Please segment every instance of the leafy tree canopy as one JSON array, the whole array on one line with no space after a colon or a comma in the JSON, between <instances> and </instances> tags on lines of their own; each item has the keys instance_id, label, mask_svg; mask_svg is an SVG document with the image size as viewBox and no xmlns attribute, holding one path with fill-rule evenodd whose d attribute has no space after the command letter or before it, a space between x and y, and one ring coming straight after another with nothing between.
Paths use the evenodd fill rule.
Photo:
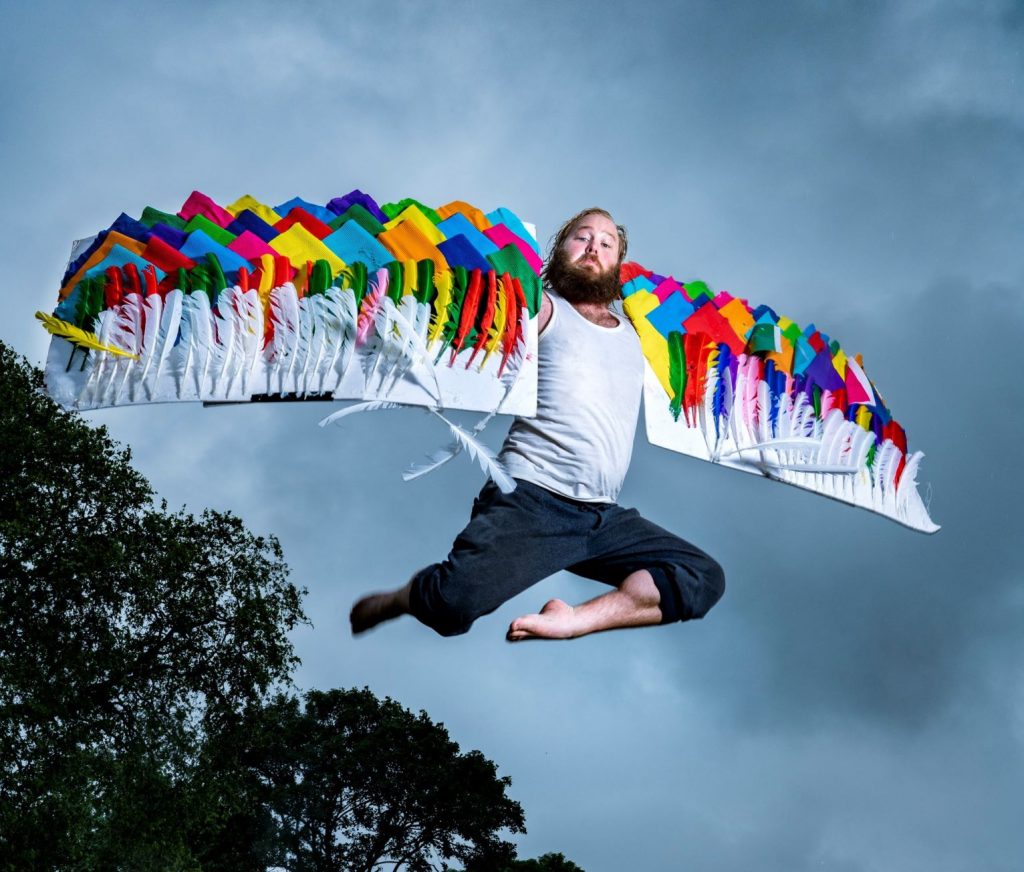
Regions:
<instances>
[{"instance_id":1,"label":"leafy tree canopy","mask_svg":"<svg viewBox=\"0 0 1024 872\"><path fill-rule=\"evenodd\" d=\"M206 511L199 517L155 503L149 486L106 432L61 409L42 392L42 375L0 342L0 854L17 868L81 865L98 868L111 845L134 844L140 853L129 865L147 867L149 852L162 859L152 868L190 868L192 852L180 837L181 825L162 830L160 824L213 813L184 788L201 764L202 739L258 705L276 683L286 681L296 660L287 634L303 617L300 592L288 580L278 541L254 536L233 515Z\"/></svg>"},{"instance_id":2,"label":"leafy tree canopy","mask_svg":"<svg viewBox=\"0 0 1024 872\"><path fill-rule=\"evenodd\" d=\"M309 691L302 701L282 692L297 661L287 634L305 618L276 539L254 536L230 513L169 511L106 432L59 408L44 394L41 374L0 342L0 870L45 869L202 870L208 872L402 869L411 872L446 869L451 861L477 872L581 872L559 853L520 862L504 835L525 832L522 807L506 795L510 783L479 751L462 752L442 725L364 690Z\"/></svg>"},{"instance_id":3,"label":"leafy tree canopy","mask_svg":"<svg viewBox=\"0 0 1024 872\"><path fill-rule=\"evenodd\" d=\"M242 735L230 738L233 746L244 747L243 758L254 776L260 811L268 809L278 828L274 841L282 850L274 860L288 870L366 870L399 868L417 872L447 868L446 863L453 860L491 870L500 869L515 857L515 847L501 837L501 832L525 832L521 806L505 795L511 779L498 776L494 764L477 751L462 752L442 724L434 724L424 712L415 715L391 699L381 700L365 689L307 692L304 702L282 695L261 710L254 710Z\"/></svg>"}]
</instances>

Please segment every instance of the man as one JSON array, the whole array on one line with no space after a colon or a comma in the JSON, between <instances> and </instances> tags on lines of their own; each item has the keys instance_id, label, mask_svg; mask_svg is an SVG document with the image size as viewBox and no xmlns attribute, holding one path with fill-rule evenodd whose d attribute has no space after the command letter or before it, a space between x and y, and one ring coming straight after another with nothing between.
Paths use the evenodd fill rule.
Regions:
<instances>
[{"instance_id":1,"label":"man","mask_svg":"<svg viewBox=\"0 0 1024 872\"><path fill-rule=\"evenodd\" d=\"M469 525L458 536L447 559L417 572L402 588L361 598L350 615L354 635L402 614L411 614L444 636L464 633L477 618L560 569L610 585L613 589L576 607L553 598L538 612L513 620L505 637L510 641L534 638L572 638L603 630L702 618L722 595L725 580L720 566L700 550L615 503L629 464L640 405L645 364L638 337L629 322L609 308L620 292L619 268L626 254L627 235L605 210L592 208L569 219L555 237L543 275L546 288L539 315L538 394L537 417L515 419L498 460L518 484L512 494L504 494L490 481L475 501Z\"/></svg>"}]
</instances>

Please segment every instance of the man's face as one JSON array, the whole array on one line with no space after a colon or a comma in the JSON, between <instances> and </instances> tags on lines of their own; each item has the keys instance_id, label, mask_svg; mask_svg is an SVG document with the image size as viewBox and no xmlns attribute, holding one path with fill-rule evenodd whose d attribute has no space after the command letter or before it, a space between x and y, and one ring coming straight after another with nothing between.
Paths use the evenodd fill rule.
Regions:
<instances>
[{"instance_id":1,"label":"man's face","mask_svg":"<svg viewBox=\"0 0 1024 872\"><path fill-rule=\"evenodd\" d=\"M574 265L581 270L585 270L597 275L616 269L618 264L619 244L618 230L613 221L600 214L592 213L581 218L570 233L563 246L567 262Z\"/></svg>"},{"instance_id":2,"label":"man's face","mask_svg":"<svg viewBox=\"0 0 1024 872\"><path fill-rule=\"evenodd\" d=\"M619 273L619 238L617 228L613 221L598 213L590 213L579 219L561 246L554 252L545 274L553 289L572 304L593 303L606 305L618 297L620 292Z\"/></svg>"}]
</instances>

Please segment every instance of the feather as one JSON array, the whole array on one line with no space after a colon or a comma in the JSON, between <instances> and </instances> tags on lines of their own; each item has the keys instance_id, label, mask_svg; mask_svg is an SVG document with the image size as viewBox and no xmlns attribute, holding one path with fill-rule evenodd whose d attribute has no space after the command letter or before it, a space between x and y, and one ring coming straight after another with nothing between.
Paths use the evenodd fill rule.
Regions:
<instances>
[{"instance_id":1,"label":"feather","mask_svg":"<svg viewBox=\"0 0 1024 872\"><path fill-rule=\"evenodd\" d=\"M502 356L498 371L498 377L501 378L510 357L516 348L521 334L524 329L523 322L523 312L528 319L529 312L525 308L525 297L520 301L515 289L515 281L506 274L503 278L503 292L507 314L507 318L502 339Z\"/></svg>"},{"instance_id":2,"label":"feather","mask_svg":"<svg viewBox=\"0 0 1024 872\"><path fill-rule=\"evenodd\" d=\"M729 365L731 354L728 346L724 344L719 344L716 366L716 382L712 405L715 426L716 442L722 438L721 428L722 424L727 424L732 405L732 383Z\"/></svg>"},{"instance_id":3,"label":"feather","mask_svg":"<svg viewBox=\"0 0 1024 872\"><path fill-rule=\"evenodd\" d=\"M491 337L491 328L494 322L497 293L497 275L493 269L487 272L487 293L484 311L478 329L478 334L469 360L465 366L469 369L480 350Z\"/></svg>"},{"instance_id":4,"label":"feather","mask_svg":"<svg viewBox=\"0 0 1024 872\"><path fill-rule=\"evenodd\" d=\"M483 471L488 474L503 493L511 493L515 488L515 482L503 469L490 449L469 433L449 420L436 409L431 409L430 412L447 424L456 441L460 442L465 450L480 466Z\"/></svg>"},{"instance_id":5,"label":"feather","mask_svg":"<svg viewBox=\"0 0 1024 872\"><path fill-rule=\"evenodd\" d=\"M501 283L496 293L494 315L485 347L486 351L480 367L481 372L485 367L493 352L501 347L510 310L509 304L507 286L509 280L507 274L501 276Z\"/></svg>"},{"instance_id":6,"label":"feather","mask_svg":"<svg viewBox=\"0 0 1024 872\"><path fill-rule=\"evenodd\" d=\"M285 378L290 374L295 361L299 343L300 317L299 303L295 287L289 282L271 290L268 319L273 326L273 339L268 347L270 362L278 375L278 393L285 393Z\"/></svg>"},{"instance_id":7,"label":"feather","mask_svg":"<svg viewBox=\"0 0 1024 872\"><path fill-rule=\"evenodd\" d=\"M473 269L470 278L464 301L461 308L458 327L452 342L452 351L449 366L453 365L457 356L461 351L464 345L471 337L483 288L483 278L480 269Z\"/></svg>"},{"instance_id":8,"label":"feather","mask_svg":"<svg viewBox=\"0 0 1024 872\"><path fill-rule=\"evenodd\" d=\"M432 345L442 337L449 320L449 314L448 309L452 300L453 275L451 270L446 270L434 275L434 282L437 292L433 305L434 316L428 331L428 346Z\"/></svg>"},{"instance_id":9,"label":"feather","mask_svg":"<svg viewBox=\"0 0 1024 872\"><path fill-rule=\"evenodd\" d=\"M236 305L240 306L242 317L241 347L242 353L242 379L241 390L246 396L249 392L249 380L264 345L264 311L257 289L244 290L239 286L240 293L236 295Z\"/></svg>"},{"instance_id":10,"label":"feather","mask_svg":"<svg viewBox=\"0 0 1024 872\"><path fill-rule=\"evenodd\" d=\"M183 311L188 313L190 348L192 356L196 358L195 377L197 396L200 399L204 397L207 372L214 345L212 315L209 297L204 290L193 290L183 301Z\"/></svg>"},{"instance_id":11,"label":"feather","mask_svg":"<svg viewBox=\"0 0 1024 872\"><path fill-rule=\"evenodd\" d=\"M790 439L774 439L734 448L721 452L720 457L724 458L743 453L744 451L769 449L776 450L791 449L818 450L821 444L820 440L811 438L792 438Z\"/></svg>"},{"instance_id":12,"label":"feather","mask_svg":"<svg viewBox=\"0 0 1024 872\"><path fill-rule=\"evenodd\" d=\"M682 408L687 378L685 348L683 334L678 331L670 331L667 340L669 360L669 381L673 392L669 407L674 420L678 421Z\"/></svg>"},{"instance_id":13,"label":"feather","mask_svg":"<svg viewBox=\"0 0 1024 872\"><path fill-rule=\"evenodd\" d=\"M142 353L144 346L145 313L141 294L129 293L124 295L114 311L114 322L111 335L113 343L133 353L137 359ZM122 366L119 361L118 365L124 371L110 404L116 404L128 383L133 370L132 362L126 360Z\"/></svg>"},{"instance_id":14,"label":"feather","mask_svg":"<svg viewBox=\"0 0 1024 872\"><path fill-rule=\"evenodd\" d=\"M390 299L385 299L376 319L378 331L382 333L386 348L389 344L396 362L393 368L393 376L389 390L393 390L396 383L411 369L418 382L426 389L436 404L440 404L442 392L433 362L430 358L428 349L415 324L409 317L417 318L419 314L419 306L412 295L407 295L402 298L403 302L401 307L397 307ZM416 363L430 373L432 383L427 383L417 370ZM415 315L407 310L414 309Z\"/></svg>"},{"instance_id":15,"label":"feather","mask_svg":"<svg viewBox=\"0 0 1024 872\"><path fill-rule=\"evenodd\" d=\"M454 458L463 451L463 443L457 440L428 454L426 462L412 463L403 474L403 480L408 481L416 479L430 473ZM499 412L501 405L504 400L504 396L496 409L480 419L473 427L472 434L477 437ZM510 384L505 396L511 388Z\"/></svg>"},{"instance_id":16,"label":"feather","mask_svg":"<svg viewBox=\"0 0 1024 872\"><path fill-rule=\"evenodd\" d=\"M425 462L412 462L402 474L403 481L412 481L433 472L453 459L463 450L463 444L457 440L446 446L428 454Z\"/></svg>"},{"instance_id":17,"label":"feather","mask_svg":"<svg viewBox=\"0 0 1024 872\"><path fill-rule=\"evenodd\" d=\"M358 316L358 305L355 292L352 288L339 289L331 288L328 292L329 297L337 300L339 309L338 313L344 327L344 331L341 337L337 355L332 363L332 367L337 374L335 385L333 390L337 391L348 369L355 351Z\"/></svg>"},{"instance_id":18,"label":"feather","mask_svg":"<svg viewBox=\"0 0 1024 872\"><path fill-rule=\"evenodd\" d=\"M389 272L385 267L376 271L374 279L370 281L368 291L362 302L359 313L357 327L356 338L357 344L364 345L374 324L375 315L378 308L381 304L381 299L387 292L389 277Z\"/></svg>"},{"instance_id":19,"label":"feather","mask_svg":"<svg viewBox=\"0 0 1024 872\"><path fill-rule=\"evenodd\" d=\"M137 356L118 347L100 342L95 333L88 332L66 321L59 319L52 315L41 312L36 312L35 317L40 320L47 331L51 334L65 339L80 348L105 352L117 356L130 357L136 360Z\"/></svg>"},{"instance_id":20,"label":"feather","mask_svg":"<svg viewBox=\"0 0 1024 872\"><path fill-rule=\"evenodd\" d=\"M344 418L352 414L385 409L408 408L402 404L386 401L368 401L354 404L345 408L326 417L319 422L319 427L324 427L330 424L336 424Z\"/></svg>"},{"instance_id":21,"label":"feather","mask_svg":"<svg viewBox=\"0 0 1024 872\"><path fill-rule=\"evenodd\" d=\"M139 358L138 373L134 384L145 387L146 379L154 359L157 357L164 302L159 294L150 294L144 298L144 318L143 345ZM153 393L151 388L147 390L148 399L152 400Z\"/></svg>"}]
</instances>

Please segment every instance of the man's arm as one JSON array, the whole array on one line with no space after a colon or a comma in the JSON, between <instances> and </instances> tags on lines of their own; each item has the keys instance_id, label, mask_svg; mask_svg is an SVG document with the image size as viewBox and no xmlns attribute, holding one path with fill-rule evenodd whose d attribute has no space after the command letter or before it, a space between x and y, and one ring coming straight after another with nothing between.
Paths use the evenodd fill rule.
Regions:
<instances>
[{"instance_id":1,"label":"man's arm","mask_svg":"<svg viewBox=\"0 0 1024 872\"><path fill-rule=\"evenodd\" d=\"M538 335L544 332L551 317L553 309L553 305L546 291L542 290L541 303L538 319Z\"/></svg>"}]
</instances>

